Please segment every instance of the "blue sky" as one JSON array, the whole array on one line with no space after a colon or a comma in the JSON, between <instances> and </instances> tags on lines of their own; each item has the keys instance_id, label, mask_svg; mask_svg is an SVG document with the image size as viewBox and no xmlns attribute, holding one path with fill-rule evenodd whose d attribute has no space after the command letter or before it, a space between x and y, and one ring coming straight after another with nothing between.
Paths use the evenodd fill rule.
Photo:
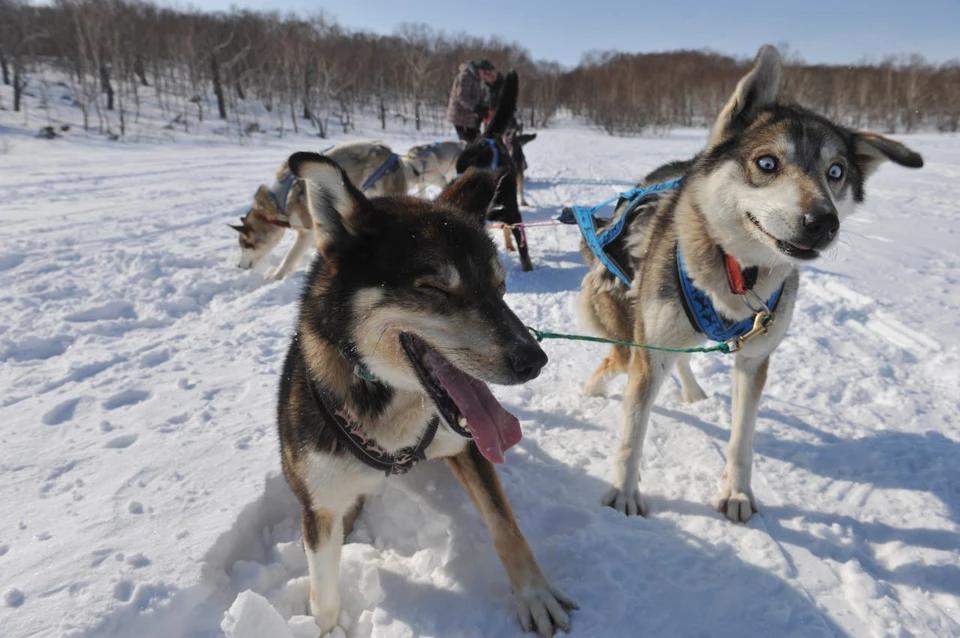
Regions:
<instances>
[{"instance_id":1,"label":"blue sky","mask_svg":"<svg viewBox=\"0 0 960 638\"><path fill-rule=\"evenodd\" d=\"M522 43L536 59L550 59L573 67L588 50L654 51L703 47L738 56L751 56L761 43L787 44L809 62L844 63L870 59L877 60L889 54L920 53L935 63L960 57L960 0L903 1L879 0L864 2L808 0L802 3L748 0L720 3L703 0L683 2L663 1L654 3L620 0L613 2L554 0L484 0L468 3L446 0L403 2L396 0L197 0L164 4L216 10L232 6L305 13L321 10L348 27L390 34L401 22L422 22L449 33L464 32L475 35L497 35L506 40Z\"/></svg>"}]
</instances>

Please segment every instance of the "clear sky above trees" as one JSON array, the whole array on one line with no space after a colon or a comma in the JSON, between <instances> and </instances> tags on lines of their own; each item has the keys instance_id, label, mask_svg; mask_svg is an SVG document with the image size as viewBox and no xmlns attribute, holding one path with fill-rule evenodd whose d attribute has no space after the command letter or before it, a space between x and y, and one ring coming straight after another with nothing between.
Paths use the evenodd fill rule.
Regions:
<instances>
[{"instance_id":1,"label":"clear sky above trees","mask_svg":"<svg viewBox=\"0 0 960 638\"><path fill-rule=\"evenodd\" d=\"M388 0L193 0L189 3L171 2L174 6L193 6L205 9L226 9L237 6L268 10L307 12L325 11L346 27L390 33L402 22L422 22L441 30L481 36L499 35L527 47L535 59L550 59L572 67L589 50L656 51L683 48L709 48L728 55L750 57L763 42L789 43L791 50L812 63L876 62L890 54L920 53L934 63L960 57L960 3L956 0L923 0L916 2L893 0L854 1L850 0L809 0L804 3L783 3L772 0L742 0L735 3L719 3L706 0L658 2L623 0L592 2L581 0L486 0L480 3L459 3L446 0L419 0L413 3Z\"/></svg>"}]
</instances>

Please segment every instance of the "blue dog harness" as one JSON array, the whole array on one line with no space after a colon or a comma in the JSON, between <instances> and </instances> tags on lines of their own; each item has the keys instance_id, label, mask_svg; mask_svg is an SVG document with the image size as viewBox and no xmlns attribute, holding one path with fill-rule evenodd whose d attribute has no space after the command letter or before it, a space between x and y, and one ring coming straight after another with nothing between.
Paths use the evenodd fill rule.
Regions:
<instances>
[{"instance_id":1,"label":"blue dog harness","mask_svg":"<svg viewBox=\"0 0 960 638\"><path fill-rule=\"evenodd\" d=\"M621 236L627 224L630 210L646 196L668 190L679 188L684 178L677 178L648 186L633 188L592 207L573 206L563 211L558 221L577 224L587 245L600 262L627 288L631 287L631 279L606 251L606 247ZM724 318L716 309L709 296L694 284L685 267L681 250L678 243L676 247L676 267L685 311L693 327L708 338L717 342L729 342L745 336L758 328L758 318L765 330L780 299L783 289L782 284L766 302L765 307L754 316L740 321L731 322ZM593 214L599 209L621 199L625 200L627 205L619 219L599 235L596 231L596 219ZM744 284L741 268L732 257L724 256L728 280L734 294L745 295L750 288ZM572 220L567 213L572 212Z\"/></svg>"},{"instance_id":2,"label":"blue dog harness","mask_svg":"<svg viewBox=\"0 0 960 638\"><path fill-rule=\"evenodd\" d=\"M392 171L399 163L400 159L399 155L391 152L384 162L364 181L360 187L361 191L365 192L370 189L382 178L388 173Z\"/></svg>"},{"instance_id":3,"label":"blue dog harness","mask_svg":"<svg viewBox=\"0 0 960 638\"><path fill-rule=\"evenodd\" d=\"M287 201L290 191L298 179L291 171L283 180L276 182L269 192L275 204L281 213L286 217L287 209Z\"/></svg>"},{"instance_id":4,"label":"blue dog harness","mask_svg":"<svg viewBox=\"0 0 960 638\"><path fill-rule=\"evenodd\" d=\"M637 187L619 194L593 207L572 206L570 209L587 245L605 267L628 289L631 285L631 279L624 273L622 268L606 253L605 247L620 237L626 225L627 213L630 207L643 196L677 188L682 184L682 177L671 180L644 187ZM598 236L596 230L594 212L620 199L626 200L630 205L612 226L604 230L602 234ZM570 223L565 215L561 215L560 221Z\"/></svg>"},{"instance_id":5,"label":"blue dog harness","mask_svg":"<svg viewBox=\"0 0 960 638\"><path fill-rule=\"evenodd\" d=\"M696 287L686 270L679 242L675 248L677 271L681 289L684 308L693 327L710 339L717 342L726 342L745 335L754 327L755 317L749 317L740 321L730 322L718 313L713 303L704 291ZM772 313L776 308L783 290L782 284L765 303L765 311ZM744 294L745 292L730 290L736 294Z\"/></svg>"}]
</instances>

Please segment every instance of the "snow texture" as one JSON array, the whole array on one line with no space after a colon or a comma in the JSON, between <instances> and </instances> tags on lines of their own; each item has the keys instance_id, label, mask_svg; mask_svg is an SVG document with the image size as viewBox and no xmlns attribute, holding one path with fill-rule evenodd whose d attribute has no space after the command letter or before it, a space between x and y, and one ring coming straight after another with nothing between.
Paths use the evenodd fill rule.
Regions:
<instances>
[{"instance_id":1,"label":"snow texture","mask_svg":"<svg viewBox=\"0 0 960 638\"><path fill-rule=\"evenodd\" d=\"M227 228L289 152L327 146L317 138L260 136L241 145L202 135L132 145L71 133L55 141L34 140L4 111L5 154L0 155L0 509L0 634L9 637L316 636L306 605L308 588L295 501L280 474L274 411L279 370L294 322L303 269L279 283L263 278L289 245L289 237L260 273L238 271L235 233ZM957 635L960 631L960 306L959 139L955 136L915 135L901 138L926 156L921 172L884 166L869 184L866 205L844 225L838 247L802 270L801 296L789 335L775 355L760 411L753 484L761 510L746 526L734 526L709 507L721 473L729 424L729 359L718 355L695 358L692 365L709 397L695 405L681 403L677 383L667 383L653 413L644 459L643 488L653 509L649 518L627 518L600 506L618 436L623 380L613 383L606 398L583 398L579 388L605 351L587 343L547 342L551 362L538 379L522 387L496 387L497 396L523 421L524 437L500 471L507 494L547 576L581 605L572 615L571 636L820 636ZM383 494L369 499L342 556L343 633L352 636L520 636L508 585L480 517L442 463L431 463L389 483ZM563 121L528 146L527 221L547 220L565 204L599 202L663 161L690 156L704 143L704 131L677 131L663 137L615 138ZM523 274L513 254L503 254L511 305L528 325L576 332L575 297L583 274L576 229L538 226L527 231L536 270ZM382 133L371 126L353 137L382 138L399 150L434 137Z\"/></svg>"}]
</instances>

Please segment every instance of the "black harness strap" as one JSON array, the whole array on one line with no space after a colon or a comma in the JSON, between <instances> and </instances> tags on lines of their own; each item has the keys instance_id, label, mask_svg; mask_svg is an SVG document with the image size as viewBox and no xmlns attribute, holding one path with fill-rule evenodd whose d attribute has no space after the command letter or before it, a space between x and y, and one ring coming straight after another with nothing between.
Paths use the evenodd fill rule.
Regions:
<instances>
[{"instance_id":1,"label":"black harness strap","mask_svg":"<svg viewBox=\"0 0 960 638\"><path fill-rule=\"evenodd\" d=\"M342 405L338 406L329 394L318 387L307 369L307 385L316 404L329 417L329 421L333 423L335 436L357 459L375 470L382 471L389 475L402 474L408 471L418 462L425 459L425 450L432 443L439 426L439 417L435 415L430 421L420 441L414 446L409 446L392 453L386 451L374 440L364 436L359 425L348 420L344 412Z\"/></svg>"}]
</instances>

